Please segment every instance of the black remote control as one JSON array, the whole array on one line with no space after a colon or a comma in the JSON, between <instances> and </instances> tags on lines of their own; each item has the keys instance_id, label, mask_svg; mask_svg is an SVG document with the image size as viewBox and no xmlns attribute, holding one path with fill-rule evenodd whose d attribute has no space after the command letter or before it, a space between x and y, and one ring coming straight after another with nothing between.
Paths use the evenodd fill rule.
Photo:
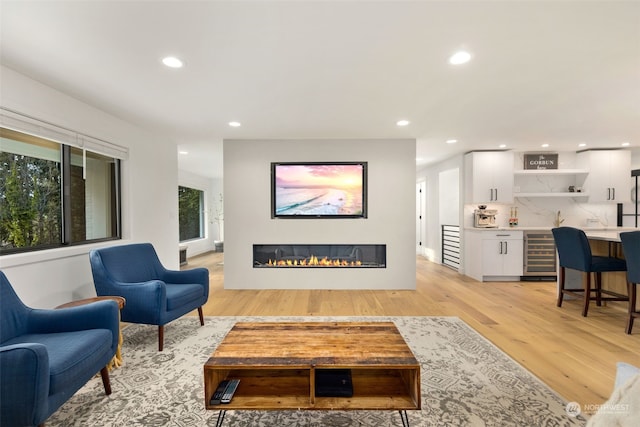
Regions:
<instances>
[{"instance_id":1,"label":"black remote control","mask_svg":"<svg viewBox=\"0 0 640 427\"><path fill-rule=\"evenodd\" d=\"M229 383L229 380L224 380L222 381L221 381L213 395L210 401L211 406L212 405L217 405L221 403L221 400L227 387Z\"/></svg>"},{"instance_id":2,"label":"black remote control","mask_svg":"<svg viewBox=\"0 0 640 427\"><path fill-rule=\"evenodd\" d=\"M230 403L231 400L239 384L240 380L238 379L232 379L227 386L221 399L221 403L225 404L226 403Z\"/></svg>"}]
</instances>

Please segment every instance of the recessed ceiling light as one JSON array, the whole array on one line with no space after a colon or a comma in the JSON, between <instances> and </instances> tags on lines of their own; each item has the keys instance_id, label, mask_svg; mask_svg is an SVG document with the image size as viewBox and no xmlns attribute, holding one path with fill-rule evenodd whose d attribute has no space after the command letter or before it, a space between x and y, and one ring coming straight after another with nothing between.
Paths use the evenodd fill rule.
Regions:
<instances>
[{"instance_id":1,"label":"recessed ceiling light","mask_svg":"<svg viewBox=\"0 0 640 427\"><path fill-rule=\"evenodd\" d=\"M230 125L228 126L235 127L240 127L241 125L241 123L236 121L232 121L228 123Z\"/></svg>"},{"instance_id":2,"label":"recessed ceiling light","mask_svg":"<svg viewBox=\"0 0 640 427\"><path fill-rule=\"evenodd\" d=\"M407 126L410 122L408 120L402 119L404 120L400 120L396 122L397 126Z\"/></svg>"},{"instance_id":3,"label":"recessed ceiling light","mask_svg":"<svg viewBox=\"0 0 640 427\"><path fill-rule=\"evenodd\" d=\"M550 147L549 146L549 144L547 143L540 145L544 148Z\"/></svg>"},{"instance_id":4,"label":"recessed ceiling light","mask_svg":"<svg viewBox=\"0 0 640 427\"><path fill-rule=\"evenodd\" d=\"M459 51L455 53L449 58L449 63L454 65L458 65L463 64L469 62L471 58L471 54L465 51Z\"/></svg>"},{"instance_id":5,"label":"recessed ceiling light","mask_svg":"<svg viewBox=\"0 0 640 427\"><path fill-rule=\"evenodd\" d=\"M579 143L578 146L580 147L584 147L588 144L584 143Z\"/></svg>"},{"instance_id":6,"label":"recessed ceiling light","mask_svg":"<svg viewBox=\"0 0 640 427\"><path fill-rule=\"evenodd\" d=\"M501 144L500 143L499 148L506 148L506 144Z\"/></svg>"},{"instance_id":7,"label":"recessed ceiling light","mask_svg":"<svg viewBox=\"0 0 640 427\"><path fill-rule=\"evenodd\" d=\"M631 145L630 144L629 142L623 142L621 145L626 147L627 146Z\"/></svg>"},{"instance_id":8,"label":"recessed ceiling light","mask_svg":"<svg viewBox=\"0 0 640 427\"><path fill-rule=\"evenodd\" d=\"M189 154L188 151L185 151L183 150L178 152L180 153L178 154L185 155Z\"/></svg>"},{"instance_id":9,"label":"recessed ceiling light","mask_svg":"<svg viewBox=\"0 0 640 427\"><path fill-rule=\"evenodd\" d=\"M183 66L183 62L179 59L175 57L166 57L162 59L163 64L171 68L180 68Z\"/></svg>"},{"instance_id":10,"label":"recessed ceiling light","mask_svg":"<svg viewBox=\"0 0 640 427\"><path fill-rule=\"evenodd\" d=\"M445 143L450 144L454 144L458 142L457 139L450 139L445 141L447 142Z\"/></svg>"}]
</instances>

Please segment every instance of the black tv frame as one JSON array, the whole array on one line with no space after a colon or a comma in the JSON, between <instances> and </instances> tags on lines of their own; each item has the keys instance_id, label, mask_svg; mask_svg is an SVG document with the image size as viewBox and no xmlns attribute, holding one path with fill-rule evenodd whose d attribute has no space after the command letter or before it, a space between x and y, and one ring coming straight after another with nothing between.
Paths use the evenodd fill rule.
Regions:
<instances>
[{"instance_id":1,"label":"black tv frame","mask_svg":"<svg viewBox=\"0 0 640 427\"><path fill-rule=\"evenodd\" d=\"M290 161L286 162L271 162L271 219L342 219L367 218L368 212L367 206L368 190L368 162L364 161ZM352 165L357 165L362 167L362 212L357 214L278 214L276 211L276 168L279 166L335 166Z\"/></svg>"}]
</instances>

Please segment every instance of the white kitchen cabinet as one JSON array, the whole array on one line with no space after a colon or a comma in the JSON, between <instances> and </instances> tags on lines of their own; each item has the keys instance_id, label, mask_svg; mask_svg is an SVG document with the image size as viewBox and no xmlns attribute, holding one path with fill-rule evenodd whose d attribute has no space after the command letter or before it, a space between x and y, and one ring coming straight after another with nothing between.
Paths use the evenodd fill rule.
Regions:
<instances>
[{"instance_id":1,"label":"white kitchen cabinet","mask_svg":"<svg viewBox=\"0 0 640 427\"><path fill-rule=\"evenodd\" d=\"M508 151L489 151L483 152L479 151L469 153L465 155L465 199L466 203L513 203L514 161L514 157L512 152Z\"/></svg>"},{"instance_id":2,"label":"white kitchen cabinet","mask_svg":"<svg viewBox=\"0 0 640 427\"><path fill-rule=\"evenodd\" d=\"M480 281L518 281L524 273L524 258L523 231L501 230L466 230L464 243L465 251L464 263L465 267L465 274Z\"/></svg>"},{"instance_id":3,"label":"white kitchen cabinet","mask_svg":"<svg viewBox=\"0 0 640 427\"><path fill-rule=\"evenodd\" d=\"M582 167L589 169L589 173L585 181L584 187L585 191L589 193L589 202L603 202L626 203L630 202L631 182L631 158L630 151L626 150L590 150L578 153L577 158Z\"/></svg>"}]
</instances>

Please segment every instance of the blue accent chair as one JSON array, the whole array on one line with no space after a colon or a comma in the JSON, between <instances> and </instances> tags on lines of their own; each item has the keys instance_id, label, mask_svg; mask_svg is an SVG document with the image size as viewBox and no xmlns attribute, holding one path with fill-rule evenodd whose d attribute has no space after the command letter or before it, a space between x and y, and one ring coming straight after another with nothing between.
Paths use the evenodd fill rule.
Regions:
<instances>
[{"instance_id":1,"label":"blue accent chair","mask_svg":"<svg viewBox=\"0 0 640 427\"><path fill-rule=\"evenodd\" d=\"M624 256L627 261L627 276L629 300L628 318L626 330L626 334L631 334L634 318L640 317L640 311L636 310L637 291L637 287L640 283L640 231L634 231L630 232L620 233L620 237L622 244Z\"/></svg>"},{"instance_id":2,"label":"blue accent chair","mask_svg":"<svg viewBox=\"0 0 640 427\"><path fill-rule=\"evenodd\" d=\"M601 272L626 271L627 267L625 260L613 257L603 256L593 256L586 234L580 229L565 226L551 229L553 234L558 254L560 268L559 273L559 289L557 303L558 308L562 306L564 294L583 297L583 303L582 316L587 316L590 301L595 300L597 305L601 306L601 301L628 301L630 297L608 290L603 290L601 284ZM579 290L573 289L565 289L566 268L583 272L583 289ZM595 288L591 287L591 278L592 272L595 277Z\"/></svg>"},{"instance_id":3,"label":"blue accent chair","mask_svg":"<svg viewBox=\"0 0 640 427\"><path fill-rule=\"evenodd\" d=\"M20 300L4 273L0 272L0 426L14 427L44 425L45 420L100 371L106 395L110 394L111 390L107 365L116 353L119 335L119 309L116 301L101 301L77 307L61 309L35 309L28 307Z\"/></svg>"},{"instance_id":4,"label":"blue accent chair","mask_svg":"<svg viewBox=\"0 0 640 427\"><path fill-rule=\"evenodd\" d=\"M209 294L209 272L205 267L179 271L168 270L162 265L153 246L149 243L140 243L95 249L90 252L90 262L97 296L112 295L124 297L127 303L121 312L121 319L125 322L154 325L158 325L159 343L159 351L163 351L164 337L164 325L196 309L199 315L201 325L204 325L202 306L207 302Z\"/></svg>"}]
</instances>

